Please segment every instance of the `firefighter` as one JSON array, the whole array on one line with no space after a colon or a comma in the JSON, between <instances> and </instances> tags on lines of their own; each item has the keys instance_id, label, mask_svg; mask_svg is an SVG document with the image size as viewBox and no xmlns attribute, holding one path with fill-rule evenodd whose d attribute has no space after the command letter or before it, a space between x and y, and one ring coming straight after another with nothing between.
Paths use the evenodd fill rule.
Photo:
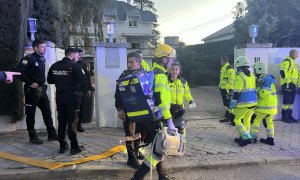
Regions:
<instances>
[{"instance_id":1,"label":"firefighter","mask_svg":"<svg viewBox=\"0 0 300 180\"><path fill-rule=\"evenodd\" d=\"M259 140L263 143L271 145L274 145L274 127L273 118L277 113L277 98L276 89L274 83L275 83L275 79L272 75L268 74L266 74L266 68L264 63L260 62L256 62L253 67L254 67L254 72L257 79L257 84L256 82L257 88L257 105L255 110L255 114L256 116L252 125L251 130L251 135L255 144L257 141L257 135L259 132L261 120L265 119L266 121L267 138L266 139L262 138Z\"/></svg>"},{"instance_id":2,"label":"firefighter","mask_svg":"<svg viewBox=\"0 0 300 180\"><path fill-rule=\"evenodd\" d=\"M186 122L184 121L182 117L185 112L184 104L184 100L186 100L190 105L191 106L195 106L195 104L192 95L191 95L189 86L186 80L182 77L181 76L181 66L178 62L174 62L171 67L171 72L169 76L170 89L171 95L171 106L170 110L172 115L175 126L178 130L179 133L184 134L184 130L186 126Z\"/></svg>"},{"instance_id":3,"label":"firefighter","mask_svg":"<svg viewBox=\"0 0 300 180\"><path fill-rule=\"evenodd\" d=\"M230 64L229 65L228 57L226 56L222 56L220 62L222 67L221 69L220 76L220 80L219 87L221 94L225 111L225 115L224 119L220 120L220 122L231 122L230 119L230 115L228 111L229 104L230 102L230 98L231 96L234 83L235 74L234 70Z\"/></svg>"},{"instance_id":4,"label":"firefighter","mask_svg":"<svg viewBox=\"0 0 300 180\"><path fill-rule=\"evenodd\" d=\"M171 46L164 44L159 44L153 53L154 56L152 69L155 75L154 80L155 81L154 86L155 87L154 92L155 106L162 111L163 119L147 124L146 127L148 127L150 140L152 143L156 135L161 128L161 124L164 123L168 125L168 130L175 131L175 127L173 123L172 116L170 112L171 97L170 90L167 73L176 57L176 51ZM156 167L157 172L160 179L170 179L169 174L166 169L164 165L164 156L153 151L153 157L147 156L139 169L137 170L131 180L139 180L144 178L150 170L150 166Z\"/></svg>"},{"instance_id":5,"label":"firefighter","mask_svg":"<svg viewBox=\"0 0 300 180\"><path fill-rule=\"evenodd\" d=\"M295 100L297 86L298 76L297 65L296 67L295 61L298 57L298 51L294 49L293 49L289 52L289 56L281 62L280 67L280 84L282 89L283 97L282 109L281 114L282 112L282 116L281 120L286 123L295 123L297 122L292 115L293 104Z\"/></svg>"},{"instance_id":6,"label":"firefighter","mask_svg":"<svg viewBox=\"0 0 300 180\"><path fill-rule=\"evenodd\" d=\"M244 56L240 56L234 61L236 69L237 67L237 72L235 78L235 82L233 90L233 96L231 100L229 108L231 112L235 115L234 120L235 126L240 136L239 138L236 138L233 140L241 146L245 146L252 143L252 139L250 133L250 125L251 117L254 111L255 107L257 103L256 92L255 93L256 86L255 77L249 70L250 67L248 58ZM242 121L243 118L243 123Z\"/></svg>"},{"instance_id":7,"label":"firefighter","mask_svg":"<svg viewBox=\"0 0 300 180\"><path fill-rule=\"evenodd\" d=\"M123 119L123 126L125 134L125 137L131 137L139 133L141 133L141 123L130 122L126 115L126 113L124 109L120 95L119 85L117 83L116 87L115 98L115 106L118 112L118 116L122 121ZM140 138L132 141L127 139L126 143L126 147L128 156L127 164L132 167L136 169L138 169L140 166L138 159L144 159L144 157L140 151L139 153ZM128 76L143 70L141 66L142 57L141 57L139 53L135 52L134 52L127 54L128 69L122 72L122 73L119 78L120 79L124 78Z\"/></svg>"}]
</instances>

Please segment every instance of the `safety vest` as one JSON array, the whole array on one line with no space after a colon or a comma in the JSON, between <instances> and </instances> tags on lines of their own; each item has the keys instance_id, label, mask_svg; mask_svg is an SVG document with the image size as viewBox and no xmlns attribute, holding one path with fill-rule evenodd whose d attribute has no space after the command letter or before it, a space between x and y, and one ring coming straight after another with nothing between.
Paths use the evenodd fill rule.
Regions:
<instances>
[{"instance_id":1,"label":"safety vest","mask_svg":"<svg viewBox=\"0 0 300 180\"><path fill-rule=\"evenodd\" d=\"M187 82L184 78L179 78L174 81L170 80L170 84L171 100L171 104L183 105L185 99L188 103L189 102L194 99L193 98L191 95L189 86Z\"/></svg>"},{"instance_id":2,"label":"safety vest","mask_svg":"<svg viewBox=\"0 0 300 180\"><path fill-rule=\"evenodd\" d=\"M154 92L155 106L158 106L162 112L163 117L164 119L168 119L172 118L172 116L170 112L171 96L170 91L170 87L167 75L166 74L167 72L165 68L158 64L159 63L154 62L153 65L152 70L153 70L155 75L154 78Z\"/></svg>"},{"instance_id":3,"label":"safety vest","mask_svg":"<svg viewBox=\"0 0 300 180\"><path fill-rule=\"evenodd\" d=\"M285 76L283 79L281 76L280 81L280 85L292 83L296 85L298 80L298 72L297 67L294 60L289 56L286 59L281 62L280 66L280 70L284 71Z\"/></svg>"},{"instance_id":4,"label":"safety vest","mask_svg":"<svg viewBox=\"0 0 300 180\"><path fill-rule=\"evenodd\" d=\"M260 82L266 75L264 74L259 77L257 85L257 105L255 111L258 112L268 114L277 114L277 106L278 104L277 99L276 88L274 84L271 85L271 88L262 87Z\"/></svg>"},{"instance_id":5,"label":"safety vest","mask_svg":"<svg viewBox=\"0 0 300 180\"><path fill-rule=\"evenodd\" d=\"M234 70L229 63L227 63L221 68L220 75L220 80L219 87L222 89L233 89L234 83L235 74Z\"/></svg>"},{"instance_id":6,"label":"safety vest","mask_svg":"<svg viewBox=\"0 0 300 180\"><path fill-rule=\"evenodd\" d=\"M141 64L141 65L144 70L148 72L149 71L151 70L150 66L148 64L143 58Z\"/></svg>"},{"instance_id":7,"label":"safety vest","mask_svg":"<svg viewBox=\"0 0 300 180\"><path fill-rule=\"evenodd\" d=\"M250 77L246 76L243 72L241 72L236 75L235 82L233 90L235 92L240 93L240 95L237 101L236 108L243 108L252 107L256 105L257 104L256 89L256 84L254 75L251 72Z\"/></svg>"}]
</instances>

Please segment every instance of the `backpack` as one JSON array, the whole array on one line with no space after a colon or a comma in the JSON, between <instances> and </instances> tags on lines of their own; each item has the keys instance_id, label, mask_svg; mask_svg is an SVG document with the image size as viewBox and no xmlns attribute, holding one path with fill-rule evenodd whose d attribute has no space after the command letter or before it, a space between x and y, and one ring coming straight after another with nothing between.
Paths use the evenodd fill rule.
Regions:
<instances>
[{"instance_id":1,"label":"backpack","mask_svg":"<svg viewBox=\"0 0 300 180\"><path fill-rule=\"evenodd\" d=\"M118 85L123 108L126 113L128 119L132 122L152 122L162 118L162 114L160 110L155 107L154 92L154 71L145 72L147 71L139 71L116 81Z\"/></svg>"}]
</instances>

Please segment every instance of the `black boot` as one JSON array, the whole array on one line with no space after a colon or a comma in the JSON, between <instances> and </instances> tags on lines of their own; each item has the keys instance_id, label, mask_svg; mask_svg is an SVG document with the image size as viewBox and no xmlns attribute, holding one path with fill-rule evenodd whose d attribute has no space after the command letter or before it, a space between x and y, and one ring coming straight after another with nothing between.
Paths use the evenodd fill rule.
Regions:
<instances>
[{"instance_id":1,"label":"black boot","mask_svg":"<svg viewBox=\"0 0 300 180\"><path fill-rule=\"evenodd\" d=\"M78 132L84 132L85 131L81 124L78 124L77 129Z\"/></svg>"},{"instance_id":2,"label":"black boot","mask_svg":"<svg viewBox=\"0 0 300 180\"><path fill-rule=\"evenodd\" d=\"M83 146L78 146L74 148L71 148L70 153L70 155L74 155L79 153L85 150L84 146L82 145Z\"/></svg>"},{"instance_id":3,"label":"black boot","mask_svg":"<svg viewBox=\"0 0 300 180\"><path fill-rule=\"evenodd\" d=\"M43 144L43 141L39 138L37 136L33 136L35 137L30 138L29 142L32 144L34 144L38 145Z\"/></svg>"},{"instance_id":4,"label":"black boot","mask_svg":"<svg viewBox=\"0 0 300 180\"><path fill-rule=\"evenodd\" d=\"M288 110L283 110L281 111L282 115L281 120L282 122L290 124L293 123L289 118L288 115Z\"/></svg>"},{"instance_id":5,"label":"black boot","mask_svg":"<svg viewBox=\"0 0 300 180\"><path fill-rule=\"evenodd\" d=\"M242 140L239 144L239 146L244 147L242 146L247 146L247 145L252 143L253 142L252 139L245 139L247 140Z\"/></svg>"},{"instance_id":6,"label":"black boot","mask_svg":"<svg viewBox=\"0 0 300 180\"><path fill-rule=\"evenodd\" d=\"M66 150L70 149L69 148L69 146L66 142L65 144L60 146L59 152L60 154L64 154Z\"/></svg>"},{"instance_id":7,"label":"black boot","mask_svg":"<svg viewBox=\"0 0 300 180\"><path fill-rule=\"evenodd\" d=\"M289 120L293 123L297 123L297 120L293 117L292 113L292 109L288 109L287 112L287 116Z\"/></svg>"},{"instance_id":8,"label":"black boot","mask_svg":"<svg viewBox=\"0 0 300 180\"><path fill-rule=\"evenodd\" d=\"M234 138L234 142L238 143L239 144L242 140L242 138L240 137L238 138Z\"/></svg>"},{"instance_id":9,"label":"black boot","mask_svg":"<svg viewBox=\"0 0 300 180\"><path fill-rule=\"evenodd\" d=\"M159 162L156 166L156 168L159 178L159 180L172 180L176 178L170 177L170 174L167 170L163 164L163 162Z\"/></svg>"},{"instance_id":10,"label":"black boot","mask_svg":"<svg viewBox=\"0 0 300 180\"><path fill-rule=\"evenodd\" d=\"M132 180L143 180L144 178L150 170L150 168L144 163L142 163L142 164L138 170L136 171L134 175L131 179Z\"/></svg>"},{"instance_id":11,"label":"black boot","mask_svg":"<svg viewBox=\"0 0 300 180\"><path fill-rule=\"evenodd\" d=\"M261 142L265 144L271 145L271 146L275 145L274 140L274 138L272 138L268 137L267 139L261 138L260 141Z\"/></svg>"}]
</instances>

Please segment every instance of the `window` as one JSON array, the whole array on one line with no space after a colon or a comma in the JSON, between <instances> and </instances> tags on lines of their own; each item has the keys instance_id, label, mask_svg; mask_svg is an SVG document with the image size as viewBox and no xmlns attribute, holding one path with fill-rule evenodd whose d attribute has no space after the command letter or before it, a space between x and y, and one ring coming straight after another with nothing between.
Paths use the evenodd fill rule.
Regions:
<instances>
[{"instance_id":1,"label":"window","mask_svg":"<svg viewBox=\"0 0 300 180\"><path fill-rule=\"evenodd\" d=\"M132 43L132 49L139 49L140 47L140 43Z\"/></svg>"},{"instance_id":2,"label":"window","mask_svg":"<svg viewBox=\"0 0 300 180\"><path fill-rule=\"evenodd\" d=\"M135 20L129 20L129 27L137 27L137 21Z\"/></svg>"}]
</instances>

